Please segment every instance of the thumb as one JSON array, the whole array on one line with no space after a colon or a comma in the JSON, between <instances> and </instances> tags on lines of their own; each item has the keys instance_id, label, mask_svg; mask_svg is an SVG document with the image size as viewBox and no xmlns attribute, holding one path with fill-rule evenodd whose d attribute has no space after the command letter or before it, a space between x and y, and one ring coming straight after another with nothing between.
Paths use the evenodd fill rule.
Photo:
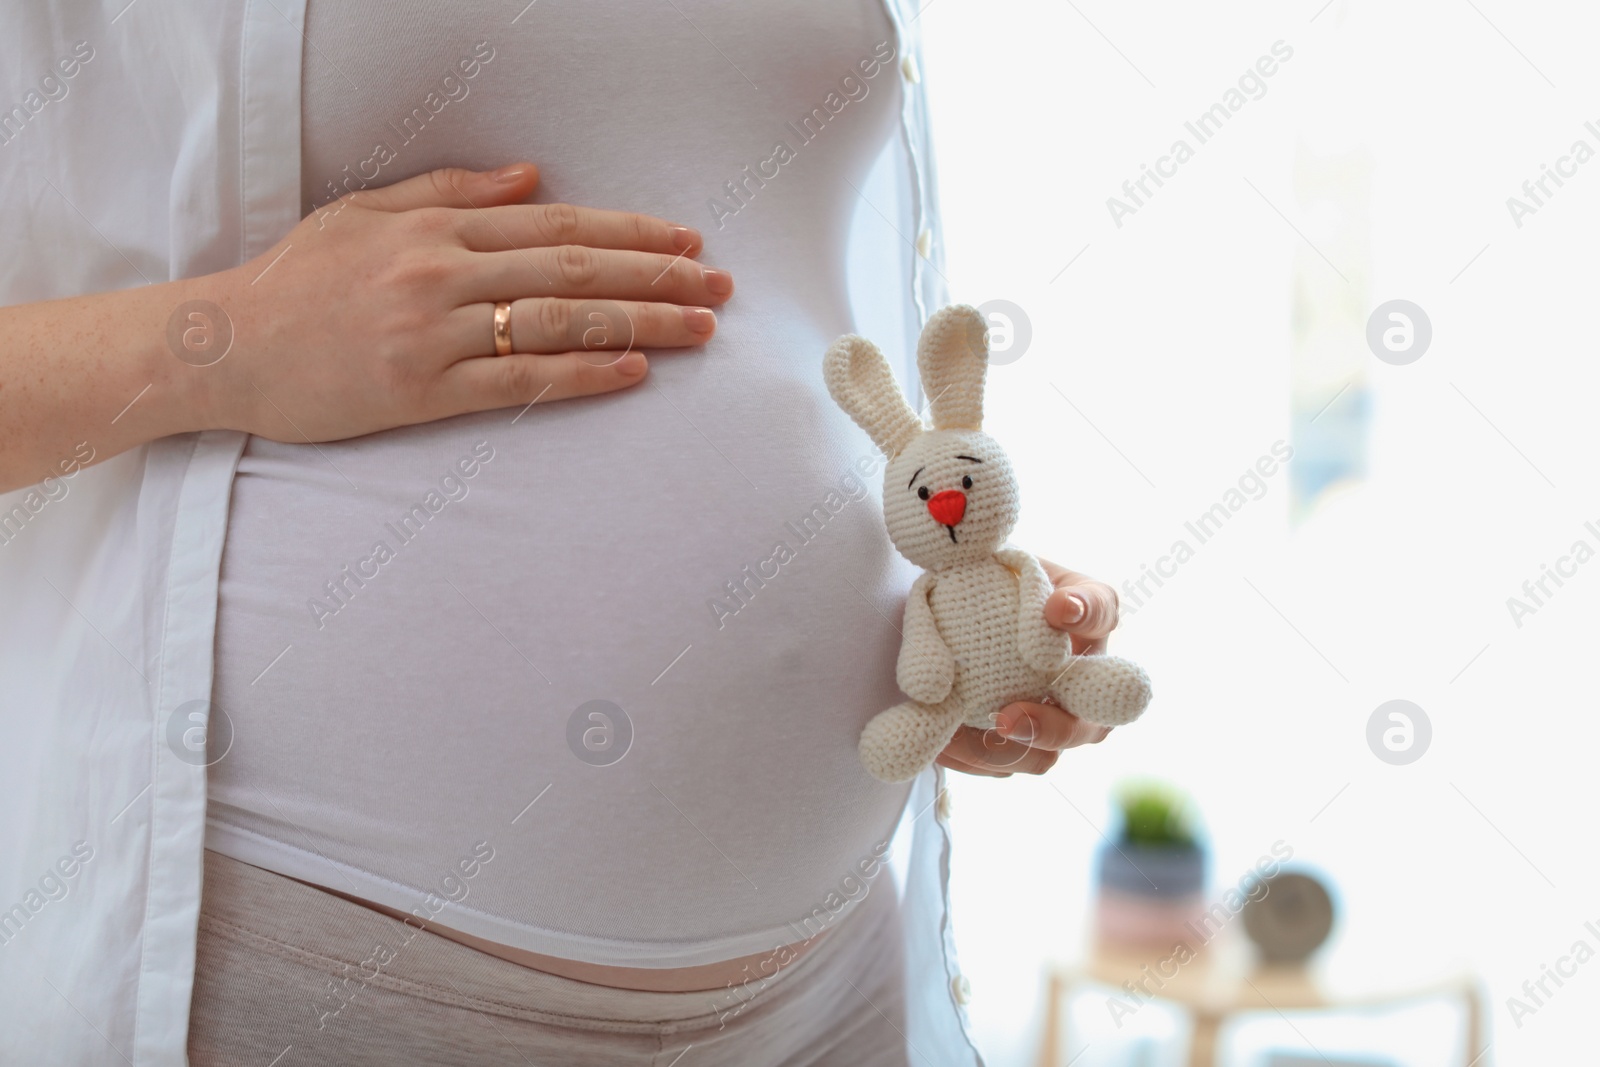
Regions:
<instances>
[{"instance_id":1,"label":"thumb","mask_svg":"<svg viewBox=\"0 0 1600 1067\"><path fill-rule=\"evenodd\" d=\"M538 167L528 162L517 162L489 171L480 172L461 168L443 168L423 173L382 188L361 191L353 195L362 206L376 210L399 212L428 207L464 208L515 204L531 194L539 179Z\"/></svg>"}]
</instances>

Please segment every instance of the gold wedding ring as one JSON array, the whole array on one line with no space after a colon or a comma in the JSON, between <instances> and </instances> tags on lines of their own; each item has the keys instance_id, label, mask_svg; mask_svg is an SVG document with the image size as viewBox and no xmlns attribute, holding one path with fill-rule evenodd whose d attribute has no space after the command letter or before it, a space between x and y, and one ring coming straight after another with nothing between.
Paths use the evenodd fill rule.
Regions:
<instances>
[{"instance_id":1,"label":"gold wedding ring","mask_svg":"<svg viewBox=\"0 0 1600 1067\"><path fill-rule=\"evenodd\" d=\"M493 332L495 351L496 356L510 355L513 350L511 335L511 302L498 302L494 305L493 320Z\"/></svg>"}]
</instances>

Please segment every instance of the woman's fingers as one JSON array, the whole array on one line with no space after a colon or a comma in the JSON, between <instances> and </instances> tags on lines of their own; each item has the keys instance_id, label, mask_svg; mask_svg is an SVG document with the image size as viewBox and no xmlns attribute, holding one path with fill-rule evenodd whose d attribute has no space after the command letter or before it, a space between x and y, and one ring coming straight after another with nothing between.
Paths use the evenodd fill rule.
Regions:
<instances>
[{"instance_id":1,"label":"woman's fingers","mask_svg":"<svg viewBox=\"0 0 1600 1067\"><path fill-rule=\"evenodd\" d=\"M642 352L630 351L614 361L597 360L587 352L572 352L550 355L518 354L472 358L459 361L445 371L433 395L431 419L514 406L524 406L624 389L643 379L648 364Z\"/></svg>"},{"instance_id":2,"label":"woman's fingers","mask_svg":"<svg viewBox=\"0 0 1600 1067\"><path fill-rule=\"evenodd\" d=\"M358 191L342 198L368 209L398 212L434 207L469 209L514 204L529 196L539 181L538 167L529 162L517 162L489 171L479 172L458 168L444 168L427 172L382 188ZM321 210L331 211L331 205Z\"/></svg>"},{"instance_id":3,"label":"woman's fingers","mask_svg":"<svg viewBox=\"0 0 1600 1067\"><path fill-rule=\"evenodd\" d=\"M709 308L631 301L528 298L511 302L511 339L517 353L554 354L569 352L620 352L642 348L682 348L703 344L712 336L717 326L716 314ZM449 314L446 325L451 341L447 350L459 358L493 354L492 304L476 304L458 308ZM605 358L591 358L591 362L605 362Z\"/></svg>"},{"instance_id":4,"label":"woman's fingers","mask_svg":"<svg viewBox=\"0 0 1600 1067\"><path fill-rule=\"evenodd\" d=\"M1059 753L1053 750L1031 747L1023 742L1002 737L995 730L981 730L964 724L952 738L941 754L956 762L992 773L1043 773L1054 765Z\"/></svg>"},{"instance_id":5,"label":"woman's fingers","mask_svg":"<svg viewBox=\"0 0 1600 1067\"><path fill-rule=\"evenodd\" d=\"M694 256L702 249L702 236L694 229L651 216L627 212L588 208L561 203L491 206L461 214L457 233L468 249L479 252L499 252L526 248L580 245L596 248Z\"/></svg>"},{"instance_id":6,"label":"woman's fingers","mask_svg":"<svg viewBox=\"0 0 1600 1067\"><path fill-rule=\"evenodd\" d=\"M726 301L733 292L733 279L729 272L706 267L685 256L569 245L469 254L454 274L455 294L461 304L536 296L663 302L712 307Z\"/></svg>"},{"instance_id":7,"label":"woman's fingers","mask_svg":"<svg viewBox=\"0 0 1600 1067\"><path fill-rule=\"evenodd\" d=\"M1030 702L1019 702L1004 707L997 716L996 730L1000 735L1031 747L1059 751L1101 741L1109 734L1111 728L1085 722L1066 710L1057 706Z\"/></svg>"},{"instance_id":8,"label":"woman's fingers","mask_svg":"<svg viewBox=\"0 0 1600 1067\"><path fill-rule=\"evenodd\" d=\"M1051 627L1072 634L1074 653L1091 654L1104 651L1106 639L1117 626L1119 601L1115 590L1109 585L1045 560L1040 560L1055 588L1045 605L1045 616Z\"/></svg>"},{"instance_id":9,"label":"woman's fingers","mask_svg":"<svg viewBox=\"0 0 1600 1067\"><path fill-rule=\"evenodd\" d=\"M1014 773L1043 774L1055 765L1062 751L1084 744L1097 743L1109 734L1109 728L1083 722L1063 709L1052 705L1022 702L1008 705L997 715L995 729L985 731L963 724L937 759L940 765L967 773L1001 777Z\"/></svg>"}]
</instances>

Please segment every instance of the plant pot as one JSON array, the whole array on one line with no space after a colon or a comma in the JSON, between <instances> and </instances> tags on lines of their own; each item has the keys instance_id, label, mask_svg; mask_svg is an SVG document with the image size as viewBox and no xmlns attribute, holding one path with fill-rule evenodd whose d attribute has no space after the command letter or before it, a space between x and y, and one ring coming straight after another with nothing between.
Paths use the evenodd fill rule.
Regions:
<instances>
[{"instance_id":1,"label":"plant pot","mask_svg":"<svg viewBox=\"0 0 1600 1067\"><path fill-rule=\"evenodd\" d=\"M1103 940L1127 945L1169 948L1177 942L1193 940L1189 925L1204 913L1208 854L1196 845L1143 845L1130 842L1107 843L1098 853L1097 931Z\"/></svg>"}]
</instances>

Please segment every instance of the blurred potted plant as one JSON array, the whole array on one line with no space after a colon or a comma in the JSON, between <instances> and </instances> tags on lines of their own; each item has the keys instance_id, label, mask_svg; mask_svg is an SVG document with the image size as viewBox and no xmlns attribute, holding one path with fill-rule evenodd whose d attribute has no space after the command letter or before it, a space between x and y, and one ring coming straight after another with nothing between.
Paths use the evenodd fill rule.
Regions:
<instances>
[{"instance_id":1,"label":"blurred potted plant","mask_svg":"<svg viewBox=\"0 0 1600 1067\"><path fill-rule=\"evenodd\" d=\"M1098 858L1097 924L1101 938L1126 944L1171 947L1175 942L1191 940L1186 924L1203 914L1208 854L1199 839L1198 822L1191 799L1173 786L1155 781L1135 781L1119 786L1115 799L1120 824L1115 835L1101 847Z\"/></svg>"}]
</instances>

